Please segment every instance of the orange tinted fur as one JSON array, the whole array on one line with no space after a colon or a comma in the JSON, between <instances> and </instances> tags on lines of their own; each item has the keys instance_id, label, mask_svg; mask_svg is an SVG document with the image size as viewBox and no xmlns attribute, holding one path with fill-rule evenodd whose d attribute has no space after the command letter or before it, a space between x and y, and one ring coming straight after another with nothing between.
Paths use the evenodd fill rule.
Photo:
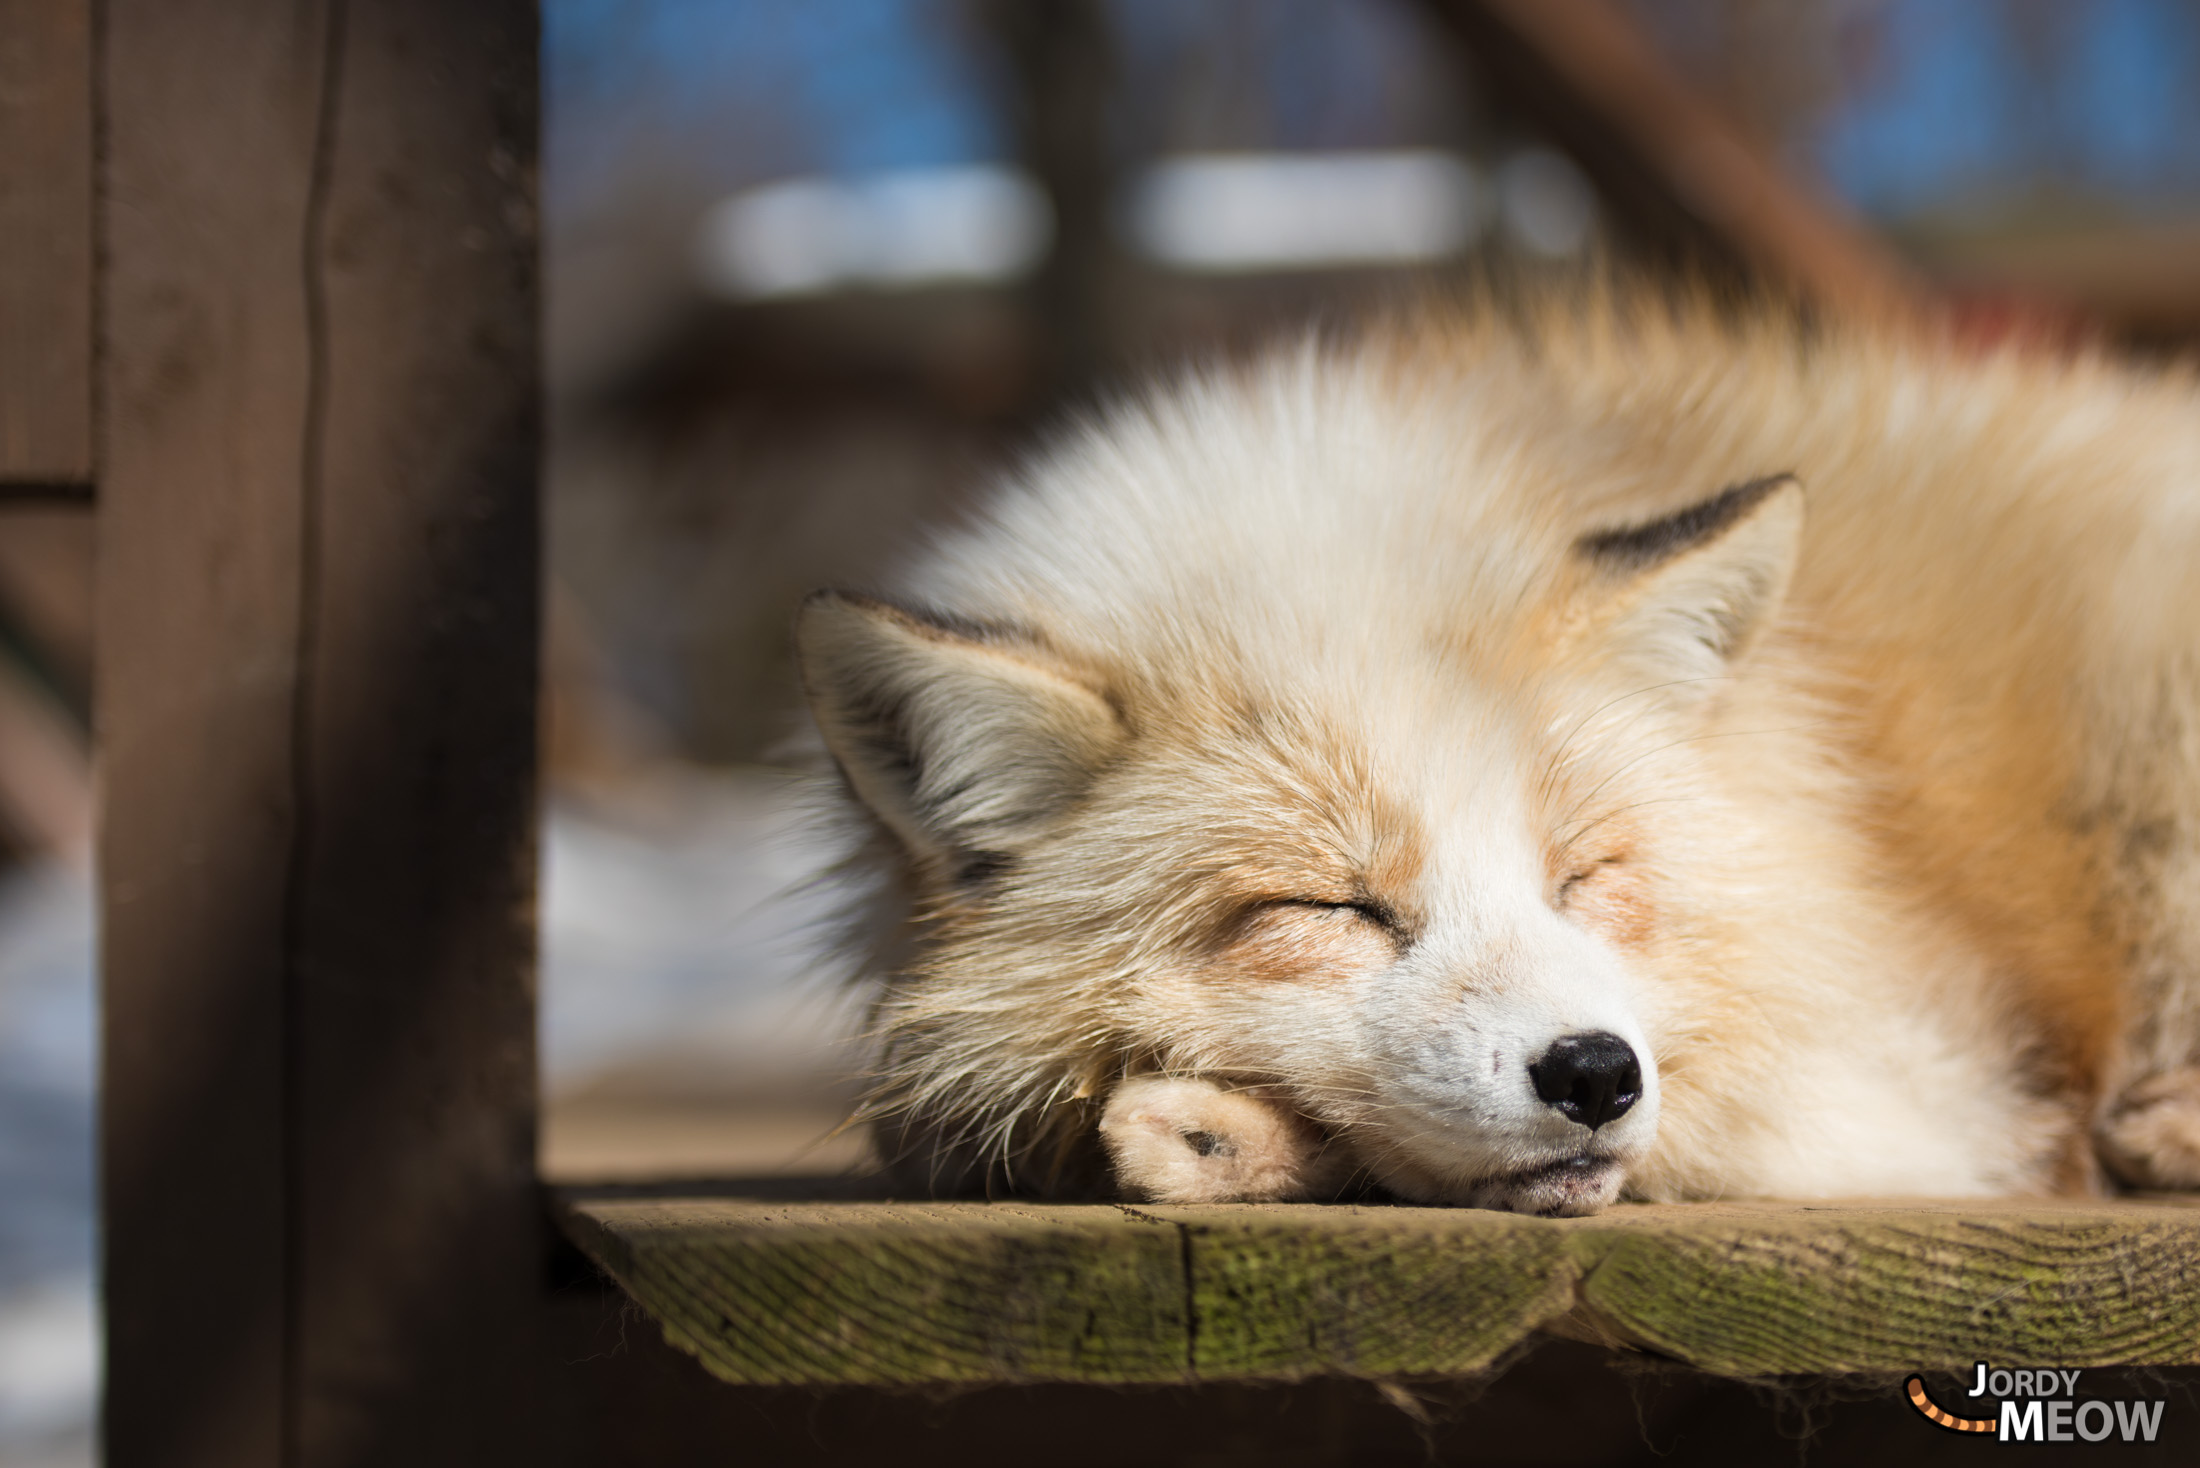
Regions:
<instances>
[{"instance_id":1,"label":"orange tinted fur","mask_svg":"<svg viewBox=\"0 0 2200 1468\"><path fill-rule=\"evenodd\" d=\"M1001 750L950 751L959 769L1024 771L1034 793L951 817L881 810L919 897L909 957L881 975L879 1113L920 1119L898 1142L971 1168L1083 1130L1123 1076L1210 1077L1311 1117L1404 1194L1476 1202L1489 1159L1452 1165L1411 1107L1396 1051L1352 1050L1389 972L1476 897L1461 862L1498 862L1566 924L1630 977L1656 1072L1657 1137L1626 1153L1626 1190L1645 1197L1937 1187L1963 1138L1917 1142L1939 1101L1874 1097L1863 1075L1963 1096L1967 1074L2001 1087L1964 1121L1993 1160L1945 1185L1960 1192L2094 1188L2093 1128L2120 1176L2164 1186L2200 1184L2200 1088L2156 1082L2141 1107L2114 1098L2200 1057L2200 395L2188 370L1952 345L1926 324L1807 325L1776 309L1741 316L1600 283L1405 315L1336 343L1296 344L1234 370L1190 374L1071 433L1003 494L999 511L921 558L897 593L915 607L1003 628L951 669L837 609L809 621L803 656L830 746L860 785L868 685L941 689L996 654L1062 684ZM1584 554L1585 537L1656 521L1736 484L1795 475L1807 507L1785 596L1698 694L1631 674L1622 645L1658 582ZM1821 1062L1841 1108L1767 1111L1784 1077ZM1514 982L1497 938L1457 978L1462 1005ZM956 718L941 712L909 740L953 745ZM1284 1006L1329 1048L1302 1060ZM1844 1068L1879 1035L1884 1070ZM988 856L982 883L956 875L971 849ZM1287 1158L1259 1186L1314 1172Z\"/></svg>"}]
</instances>

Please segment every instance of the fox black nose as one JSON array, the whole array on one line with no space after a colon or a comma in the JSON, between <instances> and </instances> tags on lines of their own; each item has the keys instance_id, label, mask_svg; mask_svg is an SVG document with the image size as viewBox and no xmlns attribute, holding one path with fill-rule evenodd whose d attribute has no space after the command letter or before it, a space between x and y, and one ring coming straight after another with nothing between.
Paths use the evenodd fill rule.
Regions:
<instances>
[{"instance_id":1,"label":"fox black nose","mask_svg":"<svg viewBox=\"0 0 2200 1468\"><path fill-rule=\"evenodd\" d=\"M1642 1086L1641 1068L1634 1052L1624 1040L1608 1032L1586 1032L1563 1036L1528 1068L1538 1097L1571 1119L1593 1130L1624 1115L1640 1098Z\"/></svg>"}]
</instances>

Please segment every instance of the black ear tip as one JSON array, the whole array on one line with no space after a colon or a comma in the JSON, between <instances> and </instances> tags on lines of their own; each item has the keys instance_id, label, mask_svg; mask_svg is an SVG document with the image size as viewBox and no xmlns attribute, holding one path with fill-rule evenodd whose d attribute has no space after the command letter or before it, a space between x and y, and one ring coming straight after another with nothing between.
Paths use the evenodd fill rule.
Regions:
<instances>
[{"instance_id":1,"label":"black ear tip","mask_svg":"<svg viewBox=\"0 0 2200 1468\"><path fill-rule=\"evenodd\" d=\"M1576 541L1576 550L1591 560L1616 570L1639 571L1714 539L1749 516L1768 499L1791 486L1800 493L1801 481L1793 472L1779 472L1736 484L1712 497L1667 516L1641 524L1588 534Z\"/></svg>"},{"instance_id":2,"label":"black ear tip","mask_svg":"<svg viewBox=\"0 0 2200 1468\"><path fill-rule=\"evenodd\" d=\"M815 610L834 608L873 609L881 605L875 599L838 588L828 587L813 590L805 595L797 606L797 617Z\"/></svg>"},{"instance_id":3,"label":"black ear tip","mask_svg":"<svg viewBox=\"0 0 2200 1468\"><path fill-rule=\"evenodd\" d=\"M791 620L793 631L799 640L807 629L816 627L816 619L819 614L832 612L843 604L843 599L837 591L830 589L818 589L808 593L798 602Z\"/></svg>"},{"instance_id":4,"label":"black ear tip","mask_svg":"<svg viewBox=\"0 0 2200 1468\"><path fill-rule=\"evenodd\" d=\"M815 680L829 675L829 670L840 662L845 652L865 639L866 624L876 624L878 607L867 598L828 588L811 592L798 603L788 629L798 673L806 691L815 694Z\"/></svg>"},{"instance_id":5,"label":"black ear tip","mask_svg":"<svg viewBox=\"0 0 2200 1468\"><path fill-rule=\"evenodd\" d=\"M905 623L915 620L905 610L874 597L837 588L822 588L808 593L797 605L793 619L793 629L798 642L811 633L831 625L848 626L851 618L857 621L886 619Z\"/></svg>"}]
</instances>

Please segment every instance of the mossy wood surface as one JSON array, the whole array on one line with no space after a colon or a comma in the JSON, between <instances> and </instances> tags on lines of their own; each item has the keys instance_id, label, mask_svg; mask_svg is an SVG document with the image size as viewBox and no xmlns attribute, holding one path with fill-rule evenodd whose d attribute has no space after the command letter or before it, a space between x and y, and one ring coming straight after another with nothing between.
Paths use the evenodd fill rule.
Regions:
<instances>
[{"instance_id":1,"label":"mossy wood surface","mask_svg":"<svg viewBox=\"0 0 2200 1468\"><path fill-rule=\"evenodd\" d=\"M2200 1364L2200 1209L2181 1199L2084 1203L1625 1206L1590 1219L1547 1220L1468 1210L1337 1206L1178 1207L996 1203L777 1202L736 1198L592 1198L575 1194L564 1205L568 1230L663 1326L669 1339L727 1380L746 1384L1100 1382L1290 1379L1319 1374L1389 1377L1480 1372L1540 1330L1649 1352L1736 1377L1965 1368L1978 1358L2020 1365Z\"/></svg>"}]
</instances>

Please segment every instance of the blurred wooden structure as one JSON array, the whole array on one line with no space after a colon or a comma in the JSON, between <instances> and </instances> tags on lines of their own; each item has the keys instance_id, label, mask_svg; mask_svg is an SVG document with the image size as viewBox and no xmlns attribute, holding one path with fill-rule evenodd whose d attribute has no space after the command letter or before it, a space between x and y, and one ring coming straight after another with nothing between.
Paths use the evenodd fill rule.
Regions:
<instances>
[{"instance_id":1,"label":"blurred wooden structure","mask_svg":"<svg viewBox=\"0 0 2200 1468\"><path fill-rule=\"evenodd\" d=\"M1613 0L1423 0L1423 4L1460 36L1480 82L1500 104L1563 146L1588 174L1611 213L1619 243L1656 261L1771 280L1849 310L1899 307L1922 296L1923 286L1896 256L1838 207L1787 177L1746 133L1685 83Z\"/></svg>"},{"instance_id":2,"label":"blurred wooden structure","mask_svg":"<svg viewBox=\"0 0 2200 1468\"><path fill-rule=\"evenodd\" d=\"M535 766L540 530L535 166L537 29L533 0L105 0L28 0L0 1L0 499L97 514L101 642L94 695L102 785L106 1453L116 1468L314 1468L716 1460L759 1410L646 1338L627 1361L576 1376L619 1308L552 1239L533 1173ZM1484 58L1491 83L1581 159L1633 236L1859 301L1909 289L1879 249L1786 184L1669 77L1610 10L1590 0L1429 0ZM907 1443L921 1412L875 1404L870 1450ZM1107 1214L1101 1232L1153 1228L1177 1266L1181 1228ZM582 1209L583 1237L625 1239L608 1211ZM682 1447L668 1426L684 1415L716 1425ZM1030 1453L1030 1439L995 1434L994 1461ZM1055 275L1047 287L1093 310L1083 286ZM1395 1231L1376 1234L1370 1270L1395 1255ZM1446 1236L1498 1225L1457 1219L1427 1226ZM1490 1355L1399 1365L1465 1369ZM789 1288L831 1287L814 1268Z\"/></svg>"},{"instance_id":3,"label":"blurred wooden structure","mask_svg":"<svg viewBox=\"0 0 2200 1468\"><path fill-rule=\"evenodd\" d=\"M0 263L0 457L0 497L82 497L93 478L93 7L82 0L0 0Z\"/></svg>"},{"instance_id":4,"label":"blurred wooden structure","mask_svg":"<svg viewBox=\"0 0 2200 1468\"><path fill-rule=\"evenodd\" d=\"M91 794L81 734L42 683L73 682L88 662L76 601L89 594L87 568L68 564L81 542L93 474L93 187L92 20L90 4L0 0L0 836L8 846L45 850L81 866L90 856Z\"/></svg>"}]
</instances>

